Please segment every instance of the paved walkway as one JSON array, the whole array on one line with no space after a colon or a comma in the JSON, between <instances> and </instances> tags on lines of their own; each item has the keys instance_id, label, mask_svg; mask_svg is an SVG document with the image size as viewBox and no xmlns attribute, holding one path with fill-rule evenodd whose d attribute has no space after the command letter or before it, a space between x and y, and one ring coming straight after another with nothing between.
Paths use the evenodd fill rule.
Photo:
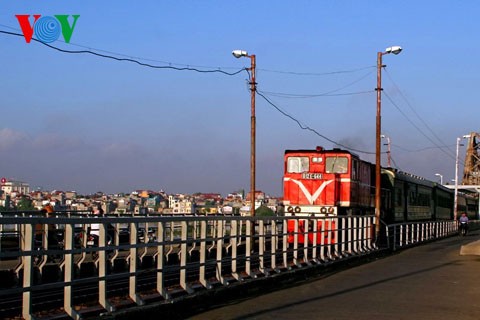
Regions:
<instances>
[{"instance_id":1,"label":"paved walkway","mask_svg":"<svg viewBox=\"0 0 480 320\"><path fill-rule=\"evenodd\" d=\"M480 236L478 230L465 237L454 237L402 251L398 254L334 274L328 277L294 287L273 292L254 298L235 303L190 317L191 320L238 319L296 319L300 320L311 319L343 319L394 320L398 319L473 320L480 320Z\"/></svg>"}]
</instances>

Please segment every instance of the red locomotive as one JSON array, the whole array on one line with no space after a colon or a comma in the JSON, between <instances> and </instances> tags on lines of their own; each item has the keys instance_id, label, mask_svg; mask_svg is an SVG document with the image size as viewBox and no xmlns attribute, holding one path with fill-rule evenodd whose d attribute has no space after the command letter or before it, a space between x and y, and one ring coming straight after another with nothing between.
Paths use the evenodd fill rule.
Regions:
<instances>
[{"instance_id":1,"label":"red locomotive","mask_svg":"<svg viewBox=\"0 0 480 320\"><path fill-rule=\"evenodd\" d=\"M374 166L370 163L363 161L356 155L344 150L336 149L328 150L318 147L314 150L285 150L284 195L285 210L287 215L314 215L331 216L350 214L370 214L374 212Z\"/></svg>"},{"instance_id":2,"label":"red locomotive","mask_svg":"<svg viewBox=\"0 0 480 320\"><path fill-rule=\"evenodd\" d=\"M370 163L363 161L356 155L348 151L338 149L328 150L318 147L314 150L285 150L284 193L285 216L306 216L327 217L341 215L374 214L374 166ZM324 238L322 243L334 243L336 239L336 227L333 220L317 220L317 244ZM298 220L298 239L299 243L304 243L304 220ZM288 230L290 234L289 242L293 242L293 236L296 220L288 220ZM313 242L313 232L309 232L309 242ZM310 231L314 228L309 226Z\"/></svg>"}]
</instances>

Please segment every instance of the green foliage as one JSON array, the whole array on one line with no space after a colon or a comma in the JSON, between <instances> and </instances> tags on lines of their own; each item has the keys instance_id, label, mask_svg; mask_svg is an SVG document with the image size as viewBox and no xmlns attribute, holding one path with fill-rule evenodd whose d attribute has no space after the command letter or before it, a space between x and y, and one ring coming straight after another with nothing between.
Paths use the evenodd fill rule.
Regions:
<instances>
[{"instance_id":1,"label":"green foliage","mask_svg":"<svg viewBox=\"0 0 480 320\"><path fill-rule=\"evenodd\" d=\"M275 216L275 215L274 211L266 206L262 205L262 206L255 210L255 215L258 216Z\"/></svg>"},{"instance_id":2,"label":"green foliage","mask_svg":"<svg viewBox=\"0 0 480 320\"><path fill-rule=\"evenodd\" d=\"M28 198L24 197L23 197L18 201L17 206L17 210L20 211L31 211L35 210L32 200Z\"/></svg>"}]
</instances>

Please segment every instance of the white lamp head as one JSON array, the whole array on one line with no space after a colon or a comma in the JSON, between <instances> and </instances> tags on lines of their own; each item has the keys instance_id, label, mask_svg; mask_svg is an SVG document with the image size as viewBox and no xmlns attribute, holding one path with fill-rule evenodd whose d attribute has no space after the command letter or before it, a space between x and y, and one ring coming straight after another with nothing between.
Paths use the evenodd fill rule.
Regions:
<instances>
[{"instance_id":1,"label":"white lamp head","mask_svg":"<svg viewBox=\"0 0 480 320\"><path fill-rule=\"evenodd\" d=\"M389 54L392 53L396 55L400 53L402 50L403 49L399 46L394 46L386 48L385 53Z\"/></svg>"},{"instance_id":2,"label":"white lamp head","mask_svg":"<svg viewBox=\"0 0 480 320\"><path fill-rule=\"evenodd\" d=\"M233 56L237 58L244 57L248 56L248 55L247 51L241 50L233 50L232 53Z\"/></svg>"}]
</instances>

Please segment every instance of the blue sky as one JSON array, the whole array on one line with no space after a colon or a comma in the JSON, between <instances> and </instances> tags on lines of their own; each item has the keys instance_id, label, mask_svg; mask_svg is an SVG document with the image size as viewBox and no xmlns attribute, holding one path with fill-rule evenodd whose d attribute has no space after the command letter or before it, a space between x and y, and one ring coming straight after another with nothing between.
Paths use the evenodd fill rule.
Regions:
<instances>
[{"instance_id":1,"label":"blue sky","mask_svg":"<svg viewBox=\"0 0 480 320\"><path fill-rule=\"evenodd\" d=\"M118 57L127 57L156 65L234 72L250 65L249 59L236 59L230 54L233 49L243 49L257 56L257 89L285 113L333 141L367 153L358 153L364 160L375 161L368 152L375 152L376 68L377 52L395 44L404 47L400 55L384 55L382 110L382 131L392 140L392 157L397 168L434 180L439 172L447 182L454 177L456 137L478 131L477 100L479 78L478 39L480 4L476 1L140 1L38 1L1 0L0 5L0 30L21 33L15 14L80 14L70 44L59 41L50 44L68 50L89 50ZM136 189L164 190L169 193L218 192L224 194L241 189L249 190L250 124L250 94L245 71L231 77L224 74L149 68L86 54L62 53L35 42L27 44L24 38L0 33L0 176L24 181L47 190L75 190L79 192L129 192ZM302 130L297 123L257 95L256 104L257 130L257 189L279 197L282 192L283 153L285 149L324 147L331 148L335 145L309 130ZM283 94L305 95L297 99ZM462 162L465 151L463 146L460 152Z\"/></svg>"}]
</instances>

